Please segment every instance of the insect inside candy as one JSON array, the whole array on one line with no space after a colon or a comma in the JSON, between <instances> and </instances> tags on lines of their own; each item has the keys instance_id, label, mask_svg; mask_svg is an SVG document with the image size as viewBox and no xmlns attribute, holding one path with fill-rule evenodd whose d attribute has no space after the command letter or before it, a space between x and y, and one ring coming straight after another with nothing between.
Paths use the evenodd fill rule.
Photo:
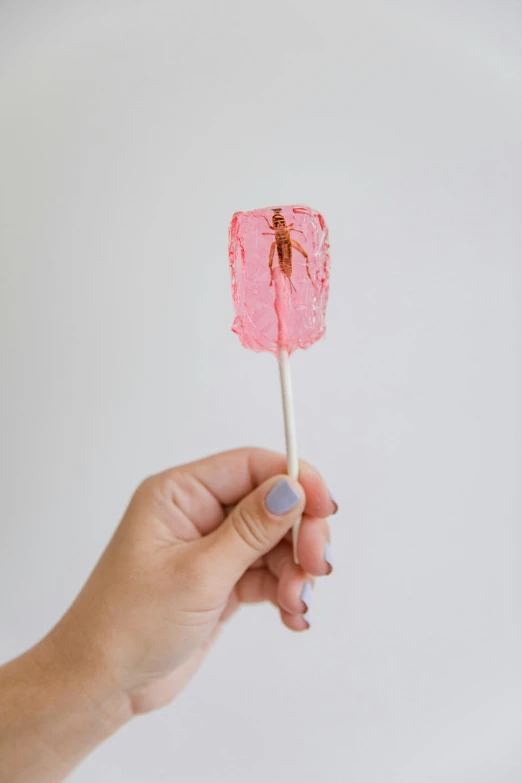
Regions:
<instances>
[{"instance_id":1,"label":"insect inside candy","mask_svg":"<svg viewBox=\"0 0 522 783\"><path fill-rule=\"evenodd\" d=\"M275 240L271 246L269 256L270 282L271 287L273 283L273 261L275 250L277 250L279 265L281 272L285 275L289 282L291 289L296 290L291 278L292 272L292 248L297 250L304 256L306 263L306 268L309 279L313 282L310 273L308 255L301 245L295 240L291 238L290 232L295 231L299 233L304 233L297 229L293 228L293 223L287 224L282 212L282 208L274 208L273 211L272 225L264 215L269 228L275 233L261 232L265 235L275 236Z\"/></svg>"}]
</instances>

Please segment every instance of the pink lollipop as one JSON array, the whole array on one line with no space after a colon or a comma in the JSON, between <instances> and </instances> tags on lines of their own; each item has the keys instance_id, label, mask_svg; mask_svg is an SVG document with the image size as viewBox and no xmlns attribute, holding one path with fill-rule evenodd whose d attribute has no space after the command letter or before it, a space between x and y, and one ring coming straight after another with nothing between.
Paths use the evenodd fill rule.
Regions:
<instances>
[{"instance_id":1,"label":"pink lollipop","mask_svg":"<svg viewBox=\"0 0 522 783\"><path fill-rule=\"evenodd\" d=\"M289 475L298 478L298 462L289 359L289 355L297 348L307 348L323 336L325 329L325 317L329 286L329 254L328 231L322 215L308 207L296 205L234 213L229 230L229 256L232 275L232 291L236 315L232 329L238 334L243 345L255 351L269 351L278 356L282 393L288 468ZM296 524L293 536L295 561L298 528Z\"/></svg>"}]
</instances>

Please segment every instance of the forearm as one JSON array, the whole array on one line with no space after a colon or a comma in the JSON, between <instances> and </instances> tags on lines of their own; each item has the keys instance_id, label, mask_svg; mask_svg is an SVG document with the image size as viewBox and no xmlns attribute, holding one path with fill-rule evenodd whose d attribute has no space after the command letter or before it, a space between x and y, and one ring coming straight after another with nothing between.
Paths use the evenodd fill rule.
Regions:
<instances>
[{"instance_id":1,"label":"forearm","mask_svg":"<svg viewBox=\"0 0 522 783\"><path fill-rule=\"evenodd\" d=\"M0 668L0 783L56 783L63 780L82 759L130 718L131 711L127 701L108 679L101 666L87 656L77 654L81 640L77 640L79 646L63 647L56 639L57 633L53 632L34 648L20 657ZM74 631L68 630L69 635L74 638Z\"/></svg>"}]
</instances>

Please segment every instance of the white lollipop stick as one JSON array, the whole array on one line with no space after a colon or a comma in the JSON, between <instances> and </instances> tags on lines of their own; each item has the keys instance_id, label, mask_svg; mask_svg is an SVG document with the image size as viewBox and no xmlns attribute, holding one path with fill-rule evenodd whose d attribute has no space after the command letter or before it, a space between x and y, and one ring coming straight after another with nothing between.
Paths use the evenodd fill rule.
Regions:
<instances>
[{"instance_id":1,"label":"white lollipop stick","mask_svg":"<svg viewBox=\"0 0 522 783\"><path fill-rule=\"evenodd\" d=\"M297 480L299 476L299 462L297 452L297 442L294 410L289 356L286 348L280 348L278 354L278 358L282 396L287 462L287 471L289 476ZM299 531L301 520L301 516L294 525L292 533L294 563L298 564L297 545Z\"/></svg>"}]
</instances>

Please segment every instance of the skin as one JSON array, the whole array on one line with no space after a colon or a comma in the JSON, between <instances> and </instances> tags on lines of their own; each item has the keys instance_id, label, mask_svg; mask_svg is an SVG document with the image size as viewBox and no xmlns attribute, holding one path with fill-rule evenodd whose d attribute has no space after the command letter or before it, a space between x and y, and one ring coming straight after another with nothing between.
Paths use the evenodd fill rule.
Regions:
<instances>
[{"instance_id":1,"label":"skin","mask_svg":"<svg viewBox=\"0 0 522 783\"><path fill-rule=\"evenodd\" d=\"M299 484L284 475L284 456L259 449L242 449L215 455L147 479L136 491L117 530L79 596L53 630L31 650L0 669L0 783L55 783L63 780L86 755L134 716L162 707L176 697L196 671L226 621L241 604L269 601L276 607L284 624L293 631L305 631L309 625L303 616L307 608L299 597L305 581L330 573L331 567L324 559L325 542L329 539L327 517L338 510L318 472L302 462ZM301 498L295 508L280 516L271 514L264 502L268 492L284 478ZM299 567L292 562L291 527L303 515L298 545Z\"/></svg>"}]
</instances>

